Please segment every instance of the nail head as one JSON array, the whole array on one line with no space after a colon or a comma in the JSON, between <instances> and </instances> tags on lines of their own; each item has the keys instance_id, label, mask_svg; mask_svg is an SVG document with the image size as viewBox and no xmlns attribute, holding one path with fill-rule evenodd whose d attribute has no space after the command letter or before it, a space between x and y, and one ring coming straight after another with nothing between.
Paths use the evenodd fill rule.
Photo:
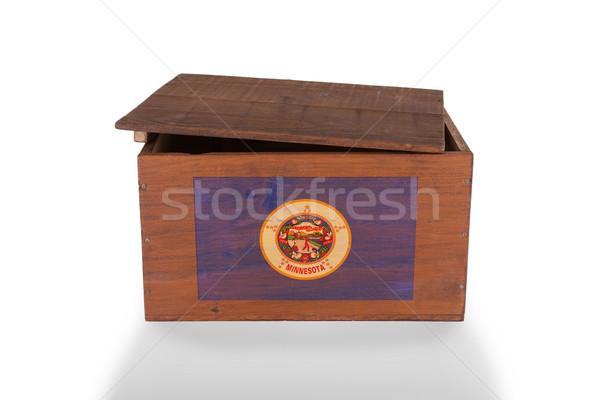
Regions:
<instances>
[{"instance_id":1,"label":"nail head","mask_svg":"<svg viewBox=\"0 0 600 400\"><path fill-rule=\"evenodd\" d=\"M459 289L464 290L465 286L465 285L461 283L460 285L459 283Z\"/></svg>"},{"instance_id":2,"label":"nail head","mask_svg":"<svg viewBox=\"0 0 600 400\"><path fill-rule=\"evenodd\" d=\"M148 187L147 186L146 184L142 184L141 187L142 190L144 190Z\"/></svg>"},{"instance_id":3,"label":"nail head","mask_svg":"<svg viewBox=\"0 0 600 400\"><path fill-rule=\"evenodd\" d=\"M150 243L151 241L151 239L149 238L145 238L145 243Z\"/></svg>"}]
</instances>

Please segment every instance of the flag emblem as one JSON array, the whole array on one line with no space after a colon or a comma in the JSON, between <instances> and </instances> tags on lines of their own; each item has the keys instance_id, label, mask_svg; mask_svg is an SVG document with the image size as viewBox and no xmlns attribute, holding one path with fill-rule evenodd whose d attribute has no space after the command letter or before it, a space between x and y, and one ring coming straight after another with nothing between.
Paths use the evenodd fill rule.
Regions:
<instances>
[{"instance_id":1,"label":"flag emblem","mask_svg":"<svg viewBox=\"0 0 600 400\"><path fill-rule=\"evenodd\" d=\"M316 200L308 199L289 201L275 209L264 221L260 234L260 242L262 254L271 267L283 275L294 279L309 280L321 278L333 272L343 264L350 250L351 242L351 234L349 225L341 213L329 204Z\"/></svg>"}]
</instances>

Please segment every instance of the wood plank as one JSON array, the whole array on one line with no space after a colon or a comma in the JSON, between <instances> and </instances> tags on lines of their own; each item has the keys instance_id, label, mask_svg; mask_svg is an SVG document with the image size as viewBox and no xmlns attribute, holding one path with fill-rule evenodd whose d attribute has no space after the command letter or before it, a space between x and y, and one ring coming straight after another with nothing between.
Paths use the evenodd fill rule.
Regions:
<instances>
[{"instance_id":1,"label":"wood plank","mask_svg":"<svg viewBox=\"0 0 600 400\"><path fill-rule=\"evenodd\" d=\"M284 160L281 154L263 153L258 157L250 153L240 154L212 153L196 155L152 153L145 149L138 158L140 183L146 184L148 188L140 191L146 318L150 320L416 320L462 320L464 313L466 280L468 237L460 234L468 231L471 185L464 182L472 173L472 153L460 151L436 154L351 153L341 158L342 153L287 153ZM439 196L439 219L435 219L432 196L425 194L418 195L417 233L415 246L414 295L412 300L281 301L265 300L198 300L194 206L192 187L193 177L322 176L325 169L330 176L343 177L419 176L419 189L433 189ZM162 202L164 191L172 188L188 190L174 197L191 211L186 218L172 221L163 219L164 215L172 214L173 209ZM363 254L365 261L373 255ZM144 242L145 237L151 238L149 243ZM295 165L305 165L301 170Z\"/></svg>"},{"instance_id":2,"label":"wood plank","mask_svg":"<svg viewBox=\"0 0 600 400\"><path fill-rule=\"evenodd\" d=\"M181 74L174 78L115 124L118 129L173 134L276 141L283 142L421 152L443 152L444 146L443 95L441 91L433 90L281 80Z\"/></svg>"},{"instance_id":3,"label":"wood plank","mask_svg":"<svg viewBox=\"0 0 600 400\"><path fill-rule=\"evenodd\" d=\"M148 132L134 131L134 141L140 143L144 143L148 142Z\"/></svg>"},{"instance_id":4,"label":"wood plank","mask_svg":"<svg viewBox=\"0 0 600 400\"><path fill-rule=\"evenodd\" d=\"M451 118L445 109L443 114L444 122L459 150L465 152L471 152L467 144L459 132L456 126Z\"/></svg>"}]
</instances>

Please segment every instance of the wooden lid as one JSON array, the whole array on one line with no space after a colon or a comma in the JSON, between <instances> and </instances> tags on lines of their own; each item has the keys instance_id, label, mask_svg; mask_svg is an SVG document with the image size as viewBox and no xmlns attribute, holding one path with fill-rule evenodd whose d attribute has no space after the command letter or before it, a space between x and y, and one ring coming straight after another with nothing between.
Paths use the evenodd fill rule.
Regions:
<instances>
[{"instance_id":1,"label":"wooden lid","mask_svg":"<svg viewBox=\"0 0 600 400\"><path fill-rule=\"evenodd\" d=\"M174 78L116 123L116 128L144 132L246 139L377 149L435 153L444 151L443 92L435 90L267 79L185 74L181 74Z\"/></svg>"}]
</instances>

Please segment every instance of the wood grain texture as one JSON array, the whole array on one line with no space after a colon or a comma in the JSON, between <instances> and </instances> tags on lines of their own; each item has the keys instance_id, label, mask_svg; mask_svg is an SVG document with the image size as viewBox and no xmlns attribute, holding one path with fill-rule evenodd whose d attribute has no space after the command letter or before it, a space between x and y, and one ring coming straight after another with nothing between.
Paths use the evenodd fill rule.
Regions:
<instances>
[{"instance_id":1,"label":"wood grain texture","mask_svg":"<svg viewBox=\"0 0 600 400\"><path fill-rule=\"evenodd\" d=\"M457 150L469 153L471 152L468 146L463 138L460 134L456 126L452 120L450 116L444 108L444 112L443 116L445 125L457 147Z\"/></svg>"},{"instance_id":2,"label":"wood grain texture","mask_svg":"<svg viewBox=\"0 0 600 400\"><path fill-rule=\"evenodd\" d=\"M153 152L155 141L146 145L138 158L140 184L146 185L140 192L146 320L443 320L454 321L463 319L466 289L461 289L460 285L466 285L468 238L460 234L469 231L471 185L464 180L472 177L472 154L469 150L447 152L439 154L381 153L351 153L343 157L341 153L261 153L257 156L249 153L166 154ZM425 191L418 196L418 209L414 274L414 294L412 300L279 301L267 300L199 300L197 290L193 177L215 177L322 176L322 170L328 170L328 176L347 177L418 176L420 190L434 190L439 196L439 220L434 218L433 197ZM162 203L163 191L174 188L187 190L187 192L169 197L187 206L189 213L186 218L174 221L163 220L163 215L173 214L173 208ZM449 126L450 133L457 143L463 141L457 130ZM360 254L368 264L369 254ZM293 165L306 165L301 171Z\"/></svg>"},{"instance_id":3,"label":"wood grain texture","mask_svg":"<svg viewBox=\"0 0 600 400\"><path fill-rule=\"evenodd\" d=\"M116 123L118 129L172 134L260 140L393 150L439 153L444 150L443 92L435 90L298 81L181 74L163 86L137 107Z\"/></svg>"}]
</instances>

